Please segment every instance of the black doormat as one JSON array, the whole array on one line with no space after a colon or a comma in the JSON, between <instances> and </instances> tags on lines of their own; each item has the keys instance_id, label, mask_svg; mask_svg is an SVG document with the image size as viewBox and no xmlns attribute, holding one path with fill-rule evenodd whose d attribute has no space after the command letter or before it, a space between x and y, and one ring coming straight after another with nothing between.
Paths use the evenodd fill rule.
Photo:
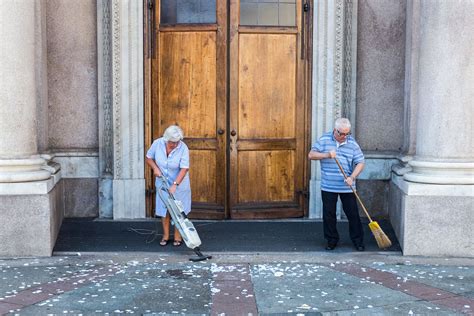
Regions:
<instances>
[{"instance_id":1,"label":"black doormat","mask_svg":"<svg viewBox=\"0 0 474 316\"><path fill-rule=\"evenodd\" d=\"M193 220L202 242L201 249L206 252L290 252L323 251L326 244L323 235L323 225L321 221L304 220L272 221L203 221ZM184 244L180 247L173 247L170 242L165 248L159 245L162 232L161 223L158 218L140 221L118 221L94 219L64 219L54 250L56 252L119 252L123 251L152 252L190 251ZM349 237L348 223L342 221L337 224L341 240L335 251L354 251ZM393 229L388 221L378 221L382 229L388 236L394 244L386 251L400 251L400 247L394 233ZM375 240L366 223L363 223L366 251L379 251Z\"/></svg>"}]
</instances>

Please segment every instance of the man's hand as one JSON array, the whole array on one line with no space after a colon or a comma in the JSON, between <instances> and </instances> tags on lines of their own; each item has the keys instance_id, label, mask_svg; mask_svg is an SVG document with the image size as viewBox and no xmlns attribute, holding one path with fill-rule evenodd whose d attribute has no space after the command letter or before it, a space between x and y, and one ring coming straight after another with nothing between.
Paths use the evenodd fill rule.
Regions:
<instances>
[{"instance_id":1,"label":"man's hand","mask_svg":"<svg viewBox=\"0 0 474 316\"><path fill-rule=\"evenodd\" d=\"M352 187L353 183L354 183L354 179L350 176L351 177L347 177L345 180L345 183L350 187Z\"/></svg>"},{"instance_id":2,"label":"man's hand","mask_svg":"<svg viewBox=\"0 0 474 316\"><path fill-rule=\"evenodd\" d=\"M336 152L335 151L331 151L329 152L328 153L329 157L327 158L332 158L330 159L336 158Z\"/></svg>"}]
</instances>

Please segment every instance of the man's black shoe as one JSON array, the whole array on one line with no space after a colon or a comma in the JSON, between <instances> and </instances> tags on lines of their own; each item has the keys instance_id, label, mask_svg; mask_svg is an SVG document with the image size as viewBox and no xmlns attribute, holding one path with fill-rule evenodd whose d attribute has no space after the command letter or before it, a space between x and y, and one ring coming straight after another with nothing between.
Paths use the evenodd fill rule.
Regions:
<instances>
[{"instance_id":1,"label":"man's black shoe","mask_svg":"<svg viewBox=\"0 0 474 316\"><path fill-rule=\"evenodd\" d=\"M334 250L336 248L336 244L328 244L325 249L329 251Z\"/></svg>"},{"instance_id":2,"label":"man's black shoe","mask_svg":"<svg viewBox=\"0 0 474 316\"><path fill-rule=\"evenodd\" d=\"M357 251L362 251L360 252L365 251L365 246L363 245L356 245L355 247Z\"/></svg>"}]
</instances>

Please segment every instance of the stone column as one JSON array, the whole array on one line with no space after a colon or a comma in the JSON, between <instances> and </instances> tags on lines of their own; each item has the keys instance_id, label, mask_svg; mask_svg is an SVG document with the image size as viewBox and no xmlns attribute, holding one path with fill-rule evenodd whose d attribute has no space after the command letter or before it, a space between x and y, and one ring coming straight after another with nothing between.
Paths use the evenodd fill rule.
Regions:
<instances>
[{"instance_id":1,"label":"stone column","mask_svg":"<svg viewBox=\"0 0 474 316\"><path fill-rule=\"evenodd\" d=\"M420 44L413 46L414 52L407 61L416 67L416 86L412 86L409 96L416 106L416 135L415 156L408 164L411 170L401 176L393 173L390 200L390 216L405 255L469 256L474 257L474 235L472 230L474 197L474 159L472 133L474 86L474 33L470 27L474 22L474 2L467 0L452 1L434 0L413 0L410 6L412 19L410 36Z\"/></svg>"},{"instance_id":2,"label":"stone column","mask_svg":"<svg viewBox=\"0 0 474 316\"><path fill-rule=\"evenodd\" d=\"M0 7L0 40L1 44L0 57L0 183L35 181L48 179L51 173L41 168L45 165L45 160L39 157L37 153L36 106L35 61L35 12L31 1L21 1L5 0Z\"/></svg>"},{"instance_id":3,"label":"stone column","mask_svg":"<svg viewBox=\"0 0 474 316\"><path fill-rule=\"evenodd\" d=\"M405 180L414 182L440 184L474 184L474 167L472 114L474 91L474 32L467 26L474 22L474 3L468 0L451 2L430 0L421 2L420 19L420 31L422 35L419 42L418 69L418 103L416 135L416 154L414 160L408 163L414 170L404 176Z\"/></svg>"},{"instance_id":4,"label":"stone column","mask_svg":"<svg viewBox=\"0 0 474 316\"><path fill-rule=\"evenodd\" d=\"M64 211L62 193L61 172L56 164L47 165L45 160L38 154L37 127L38 106L43 105L43 94L38 92L37 87L43 87L48 83L42 81L45 77L42 72L46 68L44 56L46 52L45 37L45 10L46 0L2 0L0 7L0 154L0 222L3 226L0 230L0 257L9 256L47 256L51 255L62 220Z\"/></svg>"}]
</instances>

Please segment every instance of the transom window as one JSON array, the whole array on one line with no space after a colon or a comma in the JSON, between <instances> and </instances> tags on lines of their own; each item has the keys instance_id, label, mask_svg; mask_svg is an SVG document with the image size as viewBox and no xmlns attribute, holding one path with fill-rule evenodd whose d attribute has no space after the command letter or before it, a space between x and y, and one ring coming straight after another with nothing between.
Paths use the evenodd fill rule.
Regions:
<instances>
[{"instance_id":1,"label":"transom window","mask_svg":"<svg viewBox=\"0 0 474 316\"><path fill-rule=\"evenodd\" d=\"M240 25L249 26L296 26L296 0L240 0ZM216 23L216 0L161 0L161 24L212 24Z\"/></svg>"},{"instance_id":2,"label":"transom window","mask_svg":"<svg viewBox=\"0 0 474 316\"><path fill-rule=\"evenodd\" d=\"M216 23L216 0L161 0L161 24L201 24Z\"/></svg>"},{"instance_id":3,"label":"transom window","mask_svg":"<svg viewBox=\"0 0 474 316\"><path fill-rule=\"evenodd\" d=\"M296 26L296 0L240 0L240 25L255 26Z\"/></svg>"}]
</instances>

